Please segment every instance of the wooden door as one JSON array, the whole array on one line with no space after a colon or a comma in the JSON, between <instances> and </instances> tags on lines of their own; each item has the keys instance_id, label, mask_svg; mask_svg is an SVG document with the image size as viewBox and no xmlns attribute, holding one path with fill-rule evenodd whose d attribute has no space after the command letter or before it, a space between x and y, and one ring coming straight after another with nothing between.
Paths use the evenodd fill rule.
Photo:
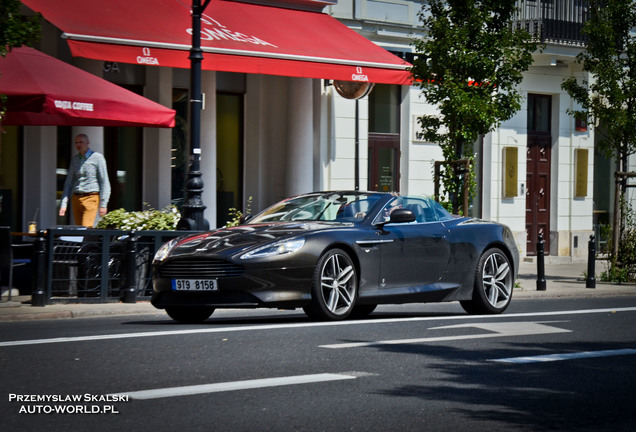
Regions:
<instances>
[{"instance_id":1,"label":"wooden door","mask_svg":"<svg viewBox=\"0 0 636 432\"><path fill-rule=\"evenodd\" d=\"M527 158L526 203L526 225L527 237L526 250L528 255L536 255L536 245L539 234L543 235L546 256L549 252L550 216L550 178L551 156L551 136L537 133L528 133Z\"/></svg>"},{"instance_id":2,"label":"wooden door","mask_svg":"<svg viewBox=\"0 0 636 432\"><path fill-rule=\"evenodd\" d=\"M385 192L399 192L399 182L400 178L399 165L399 158L400 154L399 147L399 134L385 134L369 133L369 190Z\"/></svg>"},{"instance_id":3,"label":"wooden door","mask_svg":"<svg viewBox=\"0 0 636 432\"><path fill-rule=\"evenodd\" d=\"M550 231L550 183L551 161L551 113L552 99L551 95L529 94L528 99L527 124L527 168L526 191L526 229L527 233L526 250L528 255L536 255L536 246L539 234L541 234L545 243L545 253L548 254L550 249L549 241Z\"/></svg>"}]
</instances>

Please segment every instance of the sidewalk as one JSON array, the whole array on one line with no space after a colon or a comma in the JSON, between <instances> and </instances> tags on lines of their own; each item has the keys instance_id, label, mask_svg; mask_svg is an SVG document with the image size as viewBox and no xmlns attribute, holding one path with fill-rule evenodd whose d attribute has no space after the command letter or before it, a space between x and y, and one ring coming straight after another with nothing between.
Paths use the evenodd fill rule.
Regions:
<instances>
[{"instance_id":1,"label":"sidewalk","mask_svg":"<svg viewBox=\"0 0 636 432\"><path fill-rule=\"evenodd\" d=\"M520 263L519 273L513 294L513 299L528 298L597 297L601 296L605 297L631 295L636 296L636 284L632 283L620 284L604 282L600 282L600 274L605 270L605 261L596 261L595 270L596 288L586 288L587 262L559 262L551 263L546 259L545 269L546 291L537 291L537 262L524 261Z\"/></svg>"},{"instance_id":2,"label":"sidewalk","mask_svg":"<svg viewBox=\"0 0 636 432\"><path fill-rule=\"evenodd\" d=\"M518 278L513 294L513 300L518 299L553 298L573 298L622 296L631 295L636 296L636 284L615 284L599 282L599 276L604 269L604 263L596 262L596 288L586 288L585 274L587 270L587 263L583 262L567 263L552 263L548 261L545 265L546 283L546 291L537 291L537 262L522 261L520 267ZM5 296L0 303L0 322L19 321L40 319L44 320L129 315L154 314L164 316L164 312L155 308L147 301L141 301L135 304L113 303L56 303L41 307L31 307L30 302L30 296L13 297L9 303Z\"/></svg>"}]
</instances>

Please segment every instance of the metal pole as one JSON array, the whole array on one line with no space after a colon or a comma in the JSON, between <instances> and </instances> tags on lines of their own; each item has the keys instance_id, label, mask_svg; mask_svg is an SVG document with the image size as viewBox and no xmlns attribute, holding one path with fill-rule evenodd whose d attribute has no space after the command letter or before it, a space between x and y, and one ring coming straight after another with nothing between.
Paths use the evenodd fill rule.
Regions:
<instances>
[{"instance_id":1,"label":"metal pole","mask_svg":"<svg viewBox=\"0 0 636 432\"><path fill-rule=\"evenodd\" d=\"M620 186L621 182L620 177L620 173L616 171L615 176L615 182L614 205L613 232L612 251L614 259L617 259L620 239L621 235L621 215L620 192Z\"/></svg>"},{"instance_id":2,"label":"metal pole","mask_svg":"<svg viewBox=\"0 0 636 432\"><path fill-rule=\"evenodd\" d=\"M32 260L33 268L35 271L32 288L32 300L31 305L42 307L47 304L46 283L47 272L46 253L46 235L44 230L39 230L37 236L34 246L35 247Z\"/></svg>"},{"instance_id":3,"label":"metal pole","mask_svg":"<svg viewBox=\"0 0 636 432\"><path fill-rule=\"evenodd\" d=\"M538 238L537 247L537 277L536 286L537 291L545 291L546 289L545 269L544 262L544 253L545 243L543 239L543 235L539 234Z\"/></svg>"},{"instance_id":4,"label":"metal pole","mask_svg":"<svg viewBox=\"0 0 636 432\"><path fill-rule=\"evenodd\" d=\"M359 103L357 98L355 101L355 147L354 176L355 178L354 183L355 189L357 192L360 188L360 176L359 145Z\"/></svg>"},{"instance_id":5,"label":"metal pole","mask_svg":"<svg viewBox=\"0 0 636 432\"><path fill-rule=\"evenodd\" d=\"M595 236L592 234L588 243L588 262L586 284L586 288L596 288L595 271L595 259L596 249L595 240Z\"/></svg>"},{"instance_id":6,"label":"metal pole","mask_svg":"<svg viewBox=\"0 0 636 432\"><path fill-rule=\"evenodd\" d=\"M190 124L191 164L185 186L186 190L186 201L182 208L182 217L178 225L178 229L195 230L209 230L209 224L203 214L206 207L202 201L203 182L201 178L200 163L201 150L200 145L200 133L202 102L201 85L201 65L203 57L201 47L201 16L211 0L206 0L202 6L200 0L193 0L192 9L192 45L189 58L191 62L191 82L190 97L191 117Z\"/></svg>"},{"instance_id":7,"label":"metal pole","mask_svg":"<svg viewBox=\"0 0 636 432\"><path fill-rule=\"evenodd\" d=\"M136 233L134 230L130 232L127 242L127 248L125 256L126 261L126 273L125 284L120 295L121 299L123 303L136 303L136 296L138 280L137 263L137 240Z\"/></svg>"}]
</instances>

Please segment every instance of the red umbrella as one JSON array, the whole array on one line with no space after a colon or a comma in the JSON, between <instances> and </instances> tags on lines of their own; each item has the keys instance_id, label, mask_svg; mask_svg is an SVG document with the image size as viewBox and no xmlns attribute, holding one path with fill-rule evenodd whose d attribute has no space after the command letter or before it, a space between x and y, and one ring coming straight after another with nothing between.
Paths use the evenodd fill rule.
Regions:
<instances>
[{"instance_id":1,"label":"red umbrella","mask_svg":"<svg viewBox=\"0 0 636 432\"><path fill-rule=\"evenodd\" d=\"M0 94L7 95L6 114L0 121L1 125L63 125L173 127L175 123L175 111L64 62L28 47L19 47L11 50L4 58L0 57Z\"/></svg>"}]
</instances>

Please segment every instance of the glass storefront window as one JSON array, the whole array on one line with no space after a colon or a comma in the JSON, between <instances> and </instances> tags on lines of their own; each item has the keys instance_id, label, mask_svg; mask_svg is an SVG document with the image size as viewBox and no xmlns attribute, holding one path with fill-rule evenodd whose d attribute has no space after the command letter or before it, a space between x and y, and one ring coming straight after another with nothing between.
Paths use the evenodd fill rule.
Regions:
<instances>
[{"instance_id":1,"label":"glass storefront window","mask_svg":"<svg viewBox=\"0 0 636 432\"><path fill-rule=\"evenodd\" d=\"M395 134L399 133L399 94L400 86L394 85L377 84L369 95L369 132L380 133L386 133Z\"/></svg>"},{"instance_id":2,"label":"glass storefront window","mask_svg":"<svg viewBox=\"0 0 636 432\"><path fill-rule=\"evenodd\" d=\"M60 209L61 200L66 179L68 173L68 169L70 165L71 159L75 152L73 142L72 131L71 127L66 126L57 128L57 153L56 176L56 209ZM67 212L66 216L60 216L56 210L56 225L65 225L70 223L71 211Z\"/></svg>"},{"instance_id":3,"label":"glass storefront window","mask_svg":"<svg viewBox=\"0 0 636 432\"><path fill-rule=\"evenodd\" d=\"M399 167L400 149L400 95L401 87L396 85L377 84L369 95L369 130L368 136L369 156L368 189L386 192L398 192L400 177Z\"/></svg>"},{"instance_id":4,"label":"glass storefront window","mask_svg":"<svg viewBox=\"0 0 636 432\"><path fill-rule=\"evenodd\" d=\"M16 126L5 126L0 141L0 225L6 226L10 226L13 231L22 231L20 226L22 217L21 205L22 187L22 148L21 129Z\"/></svg>"},{"instance_id":5,"label":"glass storefront window","mask_svg":"<svg viewBox=\"0 0 636 432\"><path fill-rule=\"evenodd\" d=\"M175 126L172 130L171 171L171 203L180 209L185 199L185 184L188 168L189 157L188 136L188 112L189 98L187 89L173 89L173 103L172 108L176 111Z\"/></svg>"},{"instance_id":6,"label":"glass storefront window","mask_svg":"<svg viewBox=\"0 0 636 432\"><path fill-rule=\"evenodd\" d=\"M142 210L141 187L142 147L142 128L130 127L122 127L118 128L105 128L105 155L108 166L109 178L111 186L111 196L109 204L109 210L123 208L129 211Z\"/></svg>"}]
</instances>

